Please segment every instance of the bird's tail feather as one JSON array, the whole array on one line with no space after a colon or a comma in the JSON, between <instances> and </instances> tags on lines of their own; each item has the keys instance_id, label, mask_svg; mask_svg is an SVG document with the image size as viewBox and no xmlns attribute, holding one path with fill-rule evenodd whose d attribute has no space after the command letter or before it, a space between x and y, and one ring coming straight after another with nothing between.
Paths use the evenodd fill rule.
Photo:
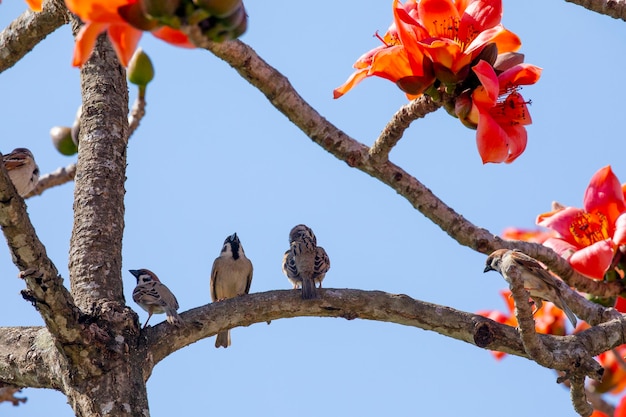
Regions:
<instances>
[{"instance_id":1,"label":"bird's tail feather","mask_svg":"<svg viewBox=\"0 0 626 417\"><path fill-rule=\"evenodd\" d=\"M220 332L217 334L215 342L215 347L217 348L222 347L227 348L231 343L230 332L231 331L227 330L226 331Z\"/></svg>"},{"instance_id":2,"label":"bird's tail feather","mask_svg":"<svg viewBox=\"0 0 626 417\"><path fill-rule=\"evenodd\" d=\"M575 315L569 307L561 297L560 302L561 305L556 307L561 308L568 318L574 327L576 327L577 321L577 319Z\"/></svg>"},{"instance_id":3,"label":"bird's tail feather","mask_svg":"<svg viewBox=\"0 0 626 417\"><path fill-rule=\"evenodd\" d=\"M182 319L175 310L171 309L166 311L166 318L169 323L178 327L179 327L183 325L183 321Z\"/></svg>"},{"instance_id":4,"label":"bird's tail feather","mask_svg":"<svg viewBox=\"0 0 626 417\"><path fill-rule=\"evenodd\" d=\"M303 278L302 283L302 299L312 299L317 298L315 283L313 279L309 278Z\"/></svg>"}]
</instances>

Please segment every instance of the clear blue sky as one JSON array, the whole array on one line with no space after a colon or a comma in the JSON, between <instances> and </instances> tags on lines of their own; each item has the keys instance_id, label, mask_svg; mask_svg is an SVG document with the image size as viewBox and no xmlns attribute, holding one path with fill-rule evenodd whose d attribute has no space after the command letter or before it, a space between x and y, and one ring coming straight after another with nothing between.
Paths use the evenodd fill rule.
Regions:
<instances>
[{"instance_id":1,"label":"clear blue sky","mask_svg":"<svg viewBox=\"0 0 626 417\"><path fill-rule=\"evenodd\" d=\"M505 308L498 292L505 284L497 274L482 274L485 257L457 244L388 187L339 161L310 141L235 71L207 51L178 49L145 35L141 43L156 65L156 78L147 91L147 115L129 144L123 265L126 300L145 321L146 315L131 300L134 279L126 270L147 267L155 271L178 297L182 311L209 303L209 271L225 237L236 231L255 269L251 292L291 288L280 267L290 227L301 222L311 226L333 262L324 284L328 287L384 290L467 311ZM214 349L214 338L203 340L173 355L158 365L148 383L151 416L194 415L350 416L407 415L499 415L505 410L509 417L533 416L541 403L541 415L574 416L567 391L555 383L556 374L524 359L509 357L497 363L487 351L416 328L358 320L298 318L234 329L230 349ZM594 171L610 163L621 182L626 182L624 120L626 24L559 0L504 1L504 25L521 37L526 61L545 68L540 82L521 91L532 102L528 149L513 165L482 165L475 144L475 134L442 110L412 125L390 158L406 169L469 220L498 234L507 226L533 227L536 215L548 210L552 201L581 207L584 190ZM370 145L396 110L407 101L393 83L370 78L339 100L332 100L332 89L344 82L355 59L378 44L373 32L384 33L392 19L391 1L292 2L294 1L246 1L250 24L243 40L286 77L321 114L354 138ZM43 173L75 161L54 151L47 132L53 125L71 125L79 100L79 71L70 66L73 42L69 28L64 27L39 44L31 54L0 76L0 150L5 153L19 146L32 148ZM49 254L67 281L67 256L72 223L73 184L66 184L27 201L30 216ZM0 249L0 325L7 326L42 325L38 312L18 294L23 287L7 250ZM54 391L26 389L27 403L18 407L0 403L2 416L73 416L64 396ZM0 23L3 28L26 8L24 1L5 0L0 7ZM295 206L284 194L296 188L304 202ZM325 198L310 204L306 196L319 196L325 191Z\"/></svg>"}]
</instances>

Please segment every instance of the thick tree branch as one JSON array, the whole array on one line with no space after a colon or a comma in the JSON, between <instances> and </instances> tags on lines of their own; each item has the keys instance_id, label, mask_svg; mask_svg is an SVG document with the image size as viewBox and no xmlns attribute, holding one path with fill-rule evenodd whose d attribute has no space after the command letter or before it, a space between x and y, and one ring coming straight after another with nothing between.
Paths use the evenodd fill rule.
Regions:
<instances>
[{"instance_id":1,"label":"thick tree branch","mask_svg":"<svg viewBox=\"0 0 626 417\"><path fill-rule=\"evenodd\" d=\"M219 330L286 318L305 316L356 318L400 324L431 331L484 348L500 351L523 357L529 357L515 328L498 323L481 316L413 299L406 295L399 295L376 291L367 291L348 289L321 289L320 298L309 302L303 302L297 291L281 290L252 294L210 304L184 312L181 316L187 324L181 328L175 328L165 322L142 331L146 339L149 360L145 362L144 374L149 375L154 365L170 354L201 339L215 335ZM556 370L569 371L576 363L593 379L601 378L602 368L589 358L625 342L621 318L600 325L575 335L565 336L537 335L538 339L552 354L551 366Z\"/></svg>"},{"instance_id":2,"label":"thick tree branch","mask_svg":"<svg viewBox=\"0 0 626 417\"><path fill-rule=\"evenodd\" d=\"M101 302L112 301L123 303L124 299L121 272L121 245L124 226L124 187L126 163L126 147L128 135L128 92L124 68L119 63L105 35L100 37L91 58L81 69L81 88L83 99L77 168L75 178L74 224L70 246L70 279L76 304L88 312Z\"/></svg>"},{"instance_id":3,"label":"thick tree branch","mask_svg":"<svg viewBox=\"0 0 626 417\"><path fill-rule=\"evenodd\" d=\"M69 21L69 13L65 5L63 0L49 0L44 2L44 6L42 12L33 12L27 9L25 4L26 11L0 33L0 73L11 67L36 46L43 39L58 28Z\"/></svg>"},{"instance_id":4,"label":"thick tree branch","mask_svg":"<svg viewBox=\"0 0 626 417\"><path fill-rule=\"evenodd\" d=\"M51 334L43 327L1 327L0 332L0 376L0 381L19 387L48 388L61 390L61 364L64 360L58 352Z\"/></svg>"},{"instance_id":5,"label":"thick tree branch","mask_svg":"<svg viewBox=\"0 0 626 417\"><path fill-rule=\"evenodd\" d=\"M579 5L595 12L626 21L626 0L565 0L568 2Z\"/></svg>"},{"instance_id":6,"label":"thick tree branch","mask_svg":"<svg viewBox=\"0 0 626 417\"><path fill-rule=\"evenodd\" d=\"M513 249L517 248L543 262L568 283L581 291L601 296L617 295L623 291L622 285L617 282L607 283L591 280L575 272L569 265L567 261L545 246L526 242L514 242L506 241L494 235L487 230L477 227L444 203L419 181L401 168L388 161L379 162L371 157L369 148L346 134L325 119L302 98L283 75L260 58L251 47L239 41L215 43L206 40L193 28L184 28L195 43L209 50L232 66L243 77L262 92L274 106L316 143L339 159L356 168L380 180L405 198L419 211L459 243L486 255L499 248Z\"/></svg>"},{"instance_id":7,"label":"thick tree branch","mask_svg":"<svg viewBox=\"0 0 626 417\"><path fill-rule=\"evenodd\" d=\"M71 295L63 285L63 281L53 263L47 256L45 248L38 238L27 214L24 202L17 194L8 176L4 165L0 165L0 223L14 262L20 271L20 277L25 280L27 289L21 292L27 300L32 302L39 312L51 333L62 343L74 343L78 337L77 332L80 327L78 320L79 313L75 306Z\"/></svg>"}]
</instances>

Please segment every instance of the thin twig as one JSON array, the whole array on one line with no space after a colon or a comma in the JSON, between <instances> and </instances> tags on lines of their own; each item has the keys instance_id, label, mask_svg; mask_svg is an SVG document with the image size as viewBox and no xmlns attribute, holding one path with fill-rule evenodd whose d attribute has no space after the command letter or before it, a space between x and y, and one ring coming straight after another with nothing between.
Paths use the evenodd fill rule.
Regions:
<instances>
[{"instance_id":1,"label":"thin twig","mask_svg":"<svg viewBox=\"0 0 626 417\"><path fill-rule=\"evenodd\" d=\"M427 115L435 111L441 107L441 103L434 102L429 96L424 95L403 106L394 114L377 139L369 151L370 158L378 162L382 162L386 161L392 148L396 145L412 122Z\"/></svg>"}]
</instances>

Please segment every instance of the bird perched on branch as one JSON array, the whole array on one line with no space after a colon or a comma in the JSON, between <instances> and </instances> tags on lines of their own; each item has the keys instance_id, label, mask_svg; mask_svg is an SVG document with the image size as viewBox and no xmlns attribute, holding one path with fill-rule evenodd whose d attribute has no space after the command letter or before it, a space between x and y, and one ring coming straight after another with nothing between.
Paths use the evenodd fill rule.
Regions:
<instances>
[{"instance_id":1,"label":"bird perched on branch","mask_svg":"<svg viewBox=\"0 0 626 417\"><path fill-rule=\"evenodd\" d=\"M129 270L130 273L135 276L137 280L137 284L133 292L133 300L146 311L150 313L143 327L145 328L150 318L154 314L160 314L165 313L168 322L176 326L181 326L183 322L177 311L179 305L175 296L159 279L156 274L146 269L140 269L138 270Z\"/></svg>"},{"instance_id":2,"label":"bird perched on branch","mask_svg":"<svg viewBox=\"0 0 626 417\"><path fill-rule=\"evenodd\" d=\"M225 239L220 255L214 261L211 273L210 284L211 300L215 302L249 293L253 272L253 267L251 262L246 256L240 241L236 233ZM230 330L225 330L217 334L215 344L216 348L222 347L226 348L231 345Z\"/></svg>"},{"instance_id":3,"label":"bird perched on branch","mask_svg":"<svg viewBox=\"0 0 626 417\"><path fill-rule=\"evenodd\" d=\"M549 271L533 258L517 250L499 249L490 254L487 259L484 272L493 271L499 272L510 285L511 281L506 272L511 265L516 266L520 273L524 287L529 293L534 302L537 309L541 308L543 300L551 302L564 312L574 327L576 326L577 320L575 315L566 303L562 296L561 291L554 278Z\"/></svg>"},{"instance_id":4,"label":"bird perched on branch","mask_svg":"<svg viewBox=\"0 0 626 417\"><path fill-rule=\"evenodd\" d=\"M33 155L29 149L25 148L16 148L10 153L3 156L3 163L14 186L21 197L25 197L34 189L38 182L40 172Z\"/></svg>"},{"instance_id":5,"label":"bird perched on branch","mask_svg":"<svg viewBox=\"0 0 626 417\"><path fill-rule=\"evenodd\" d=\"M317 246L316 236L310 228L303 223L292 228L289 235L290 248L285 253L283 257L282 270L292 284L294 289L302 287L302 299L312 299L317 297L315 283L319 284L320 289L325 275L330 267L329 257L323 247Z\"/></svg>"}]
</instances>

